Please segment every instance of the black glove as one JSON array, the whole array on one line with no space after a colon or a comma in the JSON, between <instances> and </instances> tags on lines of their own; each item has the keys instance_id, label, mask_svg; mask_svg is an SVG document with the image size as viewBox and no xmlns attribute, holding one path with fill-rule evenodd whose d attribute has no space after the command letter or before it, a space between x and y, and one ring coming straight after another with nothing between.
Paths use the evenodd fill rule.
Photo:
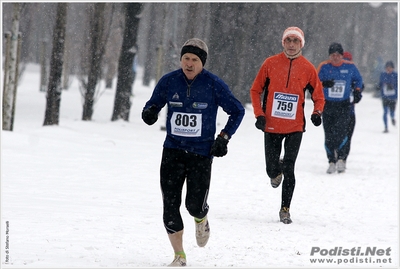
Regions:
<instances>
[{"instance_id":1,"label":"black glove","mask_svg":"<svg viewBox=\"0 0 400 269\"><path fill-rule=\"evenodd\" d=\"M322 81L322 84L324 88L329 88L333 87L335 83L333 79L330 80Z\"/></svg>"},{"instance_id":2,"label":"black glove","mask_svg":"<svg viewBox=\"0 0 400 269\"><path fill-rule=\"evenodd\" d=\"M316 112L314 112L311 116L311 120L314 125L317 126L321 125L321 121L322 122L320 113Z\"/></svg>"},{"instance_id":3,"label":"black glove","mask_svg":"<svg viewBox=\"0 0 400 269\"><path fill-rule=\"evenodd\" d=\"M265 131L266 121L265 116L259 116L255 119L257 119L255 124L256 128L262 130L263 132Z\"/></svg>"},{"instance_id":4,"label":"black glove","mask_svg":"<svg viewBox=\"0 0 400 269\"><path fill-rule=\"evenodd\" d=\"M360 101L362 97L361 91L359 90L354 90L353 94L354 98L354 99L353 103L357 103L360 102Z\"/></svg>"},{"instance_id":5,"label":"black glove","mask_svg":"<svg viewBox=\"0 0 400 269\"><path fill-rule=\"evenodd\" d=\"M142 118L145 123L149 125L153 125L158 119L158 114L157 109L155 105L152 105L152 106L148 108L143 110L142 113Z\"/></svg>"},{"instance_id":6,"label":"black glove","mask_svg":"<svg viewBox=\"0 0 400 269\"><path fill-rule=\"evenodd\" d=\"M224 138L220 135L218 135L213 144L211 148L210 154L216 157L221 157L226 155L228 151L227 146L229 140Z\"/></svg>"}]
</instances>

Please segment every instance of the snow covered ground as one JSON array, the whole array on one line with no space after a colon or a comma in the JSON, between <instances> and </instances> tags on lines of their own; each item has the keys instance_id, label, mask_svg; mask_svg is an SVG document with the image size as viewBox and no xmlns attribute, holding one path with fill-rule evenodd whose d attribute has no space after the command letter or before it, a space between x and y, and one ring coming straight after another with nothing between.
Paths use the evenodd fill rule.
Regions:
<instances>
[{"instance_id":1,"label":"snow covered ground","mask_svg":"<svg viewBox=\"0 0 400 269\"><path fill-rule=\"evenodd\" d=\"M152 87L143 87L139 76L135 83L130 122L111 122L115 90L106 90L96 104L92 122L81 121L82 103L78 80L74 80L69 90L62 91L60 125L43 127L46 100L45 93L39 91L40 81L39 67L30 65L25 71L18 91L14 131L1 131L1 268L52 268L67 267L94 268L105 267L122 268L164 267L173 260L173 252L162 223L162 208L159 181L159 165L165 132L160 130L164 123L161 119L154 126L148 126L142 122L140 115L143 106L152 92ZM366 92L361 102L356 106L357 122L346 173L327 175L328 164L324 149L324 136L322 127L314 127L309 119L312 108L310 99L306 102L307 125L296 167L296 187L291 207L293 223L288 225L279 222L278 213L280 207L281 187L273 189L265 172L263 145L263 134L254 127L254 118L251 106L247 105L245 118L228 146L228 155L214 160L211 190L209 197L211 236L206 248L197 247L194 234L194 222L183 206L181 211L185 222L184 245L189 267L334 268L356 267L361 268L399 268L399 133L397 127L390 126L388 134L383 133L381 101ZM218 122L219 131L225 123L226 115L220 114Z\"/></svg>"}]
</instances>

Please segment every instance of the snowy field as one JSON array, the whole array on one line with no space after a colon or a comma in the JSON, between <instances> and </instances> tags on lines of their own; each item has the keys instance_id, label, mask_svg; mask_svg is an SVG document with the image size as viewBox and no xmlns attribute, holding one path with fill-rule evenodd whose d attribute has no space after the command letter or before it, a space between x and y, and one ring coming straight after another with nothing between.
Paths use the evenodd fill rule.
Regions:
<instances>
[{"instance_id":1,"label":"snowy field","mask_svg":"<svg viewBox=\"0 0 400 269\"><path fill-rule=\"evenodd\" d=\"M152 87L143 87L139 76L135 82L130 121L111 122L115 90L101 88L104 92L96 104L92 122L81 121L82 100L77 79L73 80L71 88L62 92L60 122L58 126L43 126L46 102L44 93L39 91L40 81L39 67L30 65L25 71L18 89L14 131L1 131L1 268L8 268L125 268L164 267L173 260L173 251L162 223L162 204L159 183L159 166L165 132L160 129L164 124L162 111L160 119L153 127L143 123L140 116L142 108L152 92ZM381 99L373 98L372 93L364 93L363 99L356 107L357 123L345 174L326 174L328 164L324 149L324 136L322 127L314 127L309 119L313 103L308 99L306 104L307 126L296 166L296 187L291 207L292 224L288 225L279 222L281 187L273 189L265 172L263 145L263 134L254 127L254 118L251 105L246 104L246 114L240 127L228 145L228 155L214 160L211 188L209 197L211 236L206 248L197 247L194 234L194 222L182 205L181 209L185 223L184 246L189 267L299 268L399 268L399 129L389 125L389 133L383 134ZM223 128L226 119L225 114L220 113L217 131Z\"/></svg>"}]
</instances>

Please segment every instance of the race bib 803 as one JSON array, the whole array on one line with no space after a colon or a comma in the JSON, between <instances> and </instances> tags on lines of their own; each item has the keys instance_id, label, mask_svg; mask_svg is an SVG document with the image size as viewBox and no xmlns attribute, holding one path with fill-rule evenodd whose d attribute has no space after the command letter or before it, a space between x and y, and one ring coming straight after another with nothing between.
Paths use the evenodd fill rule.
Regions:
<instances>
[{"instance_id":1,"label":"race bib 803","mask_svg":"<svg viewBox=\"0 0 400 269\"><path fill-rule=\"evenodd\" d=\"M171 123L171 133L174 135L188 137L199 137L201 136L202 124L202 114L196 113L173 112L170 123Z\"/></svg>"}]
</instances>

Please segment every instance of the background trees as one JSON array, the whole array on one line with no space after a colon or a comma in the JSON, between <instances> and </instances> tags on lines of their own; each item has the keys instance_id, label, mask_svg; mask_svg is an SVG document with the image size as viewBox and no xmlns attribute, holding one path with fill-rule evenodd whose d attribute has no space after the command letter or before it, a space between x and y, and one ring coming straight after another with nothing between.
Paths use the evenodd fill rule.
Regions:
<instances>
[{"instance_id":1,"label":"background trees","mask_svg":"<svg viewBox=\"0 0 400 269\"><path fill-rule=\"evenodd\" d=\"M85 36L87 36L89 46L87 51L83 50L82 56L80 78L82 86L82 94L84 98L84 103L83 107L82 120L91 120L93 113L93 107L97 97L96 95L99 91L96 89L99 79L101 79L102 71L102 62L111 29L112 19L114 12L114 5L105 3L94 3L88 5L88 14L89 16L87 32Z\"/></svg>"},{"instance_id":2,"label":"background trees","mask_svg":"<svg viewBox=\"0 0 400 269\"><path fill-rule=\"evenodd\" d=\"M137 53L139 66L143 67L143 83L147 85L165 73L179 67L180 47L187 39L196 36L206 41L209 47L209 57L205 67L223 78L231 88L235 95L244 103L250 102L248 91L259 67L265 58L281 51L281 36L285 28L295 25L304 30L306 43L303 54L316 66L328 57L328 47L331 42L339 42L351 53L366 82L366 90L371 89L376 81L385 61L392 60L397 64L398 52L398 2L374 3L370 2L332 3L257 3L220 3L216 2L176 3L160 3L143 3L137 36ZM96 59L100 62L96 65L98 79L107 79L109 87L112 87L112 78L116 78L126 23L125 14L121 8L123 3L103 3L107 8L102 23L107 26L110 38L106 39L98 38L92 46L98 46L97 56L89 53L90 36L99 34L101 30L86 30L98 17L92 15L88 8L95 3L76 3L70 2L67 20L64 67L63 73L88 76L88 71L82 66ZM43 40L52 40L54 24L56 20L56 3L28 3L21 13L20 28L22 35L21 63L29 62L40 63L40 55ZM3 31L10 31L12 20L12 3L3 3ZM52 45L47 45L45 56L50 59ZM111 7L116 11L111 13Z\"/></svg>"},{"instance_id":3,"label":"background trees","mask_svg":"<svg viewBox=\"0 0 400 269\"><path fill-rule=\"evenodd\" d=\"M61 85L61 81L63 62L65 39L65 35L67 12L67 3L57 3L57 17L53 37L53 42L50 66L50 73L48 89L47 89L45 117L44 121L44 125L58 125L59 121L59 116L61 97L62 89Z\"/></svg>"},{"instance_id":4,"label":"background trees","mask_svg":"<svg viewBox=\"0 0 400 269\"><path fill-rule=\"evenodd\" d=\"M128 122L131 104L130 100L134 79L133 69L134 59L137 53L137 35L139 24L139 15L142 5L139 3L126 3L123 7L125 14L125 22L124 33L120 55L118 65L118 75L116 92L113 112L111 120L116 121L114 120L122 119Z\"/></svg>"},{"instance_id":5,"label":"background trees","mask_svg":"<svg viewBox=\"0 0 400 269\"><path fill-rule=\"evenodd\" d=\"M2 55L4 60L2 61L4 73L4 80L2 100L2 118L3 120L2 125L2 129L12 131L13 129L13 125L15 109L17 86L19 74L18 75L21 41L19 30L21 9L23 9L24 4L14 3L12 7L12 22L11 31L4 34L5 47L3 44L4 51Z\"/></svg>"}]
</instances>

